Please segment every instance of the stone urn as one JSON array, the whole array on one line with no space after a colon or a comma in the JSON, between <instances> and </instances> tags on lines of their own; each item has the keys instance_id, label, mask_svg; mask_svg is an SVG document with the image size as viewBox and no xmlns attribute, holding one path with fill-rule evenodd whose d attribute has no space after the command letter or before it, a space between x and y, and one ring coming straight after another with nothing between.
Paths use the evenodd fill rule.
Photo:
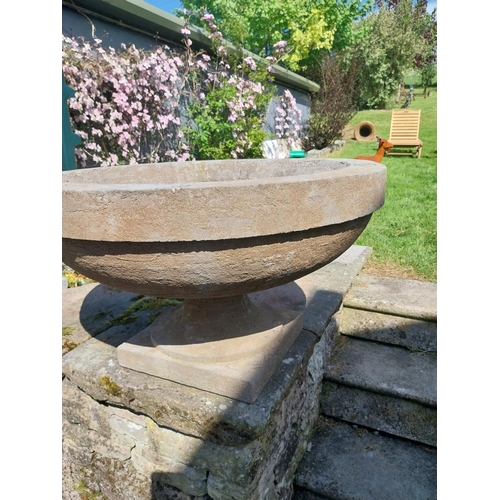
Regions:
<instances>
[{"instance_id":1,"label":"stone urn","mask_svg":"<svg viewBox=\"0 0 500 500\"><path fill-rule=\"evenodd\" d=\"M254 401L301 331L302 319L300 311L281 309L249 297L250 293L286 284L314 271L337 258L355 242L368 223L373 212L384 204L386 169L382 164L359 160L302 158L208 161L121 166L67 171L62 174L62 211L63 262L79 272L103 284L145 295L183 299L182 305L167 309L147 328L118 347L118 359L121 366L247 402Z\"/></svg>"}]
</instances>

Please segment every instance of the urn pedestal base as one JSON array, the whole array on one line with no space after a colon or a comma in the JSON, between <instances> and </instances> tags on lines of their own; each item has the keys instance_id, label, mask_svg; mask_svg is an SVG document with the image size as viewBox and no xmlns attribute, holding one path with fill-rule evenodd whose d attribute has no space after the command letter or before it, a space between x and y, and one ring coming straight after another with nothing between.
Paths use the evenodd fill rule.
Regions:
<instances>
[{"instance_id":1,"label":"urn pedestal base","mask_svg":"<svg viewBox=\"0 0 500 500\"><path fill-rule=\"evenodd\" d=\"M296 311L281 309L244 295L243 296L203 300L186 300L183 305L164 312L148 327L117 348L119 364L123 367L249 403L255 401L264 386L280 364L302 329L302 314Z\"/></svg>"}]
</instances>

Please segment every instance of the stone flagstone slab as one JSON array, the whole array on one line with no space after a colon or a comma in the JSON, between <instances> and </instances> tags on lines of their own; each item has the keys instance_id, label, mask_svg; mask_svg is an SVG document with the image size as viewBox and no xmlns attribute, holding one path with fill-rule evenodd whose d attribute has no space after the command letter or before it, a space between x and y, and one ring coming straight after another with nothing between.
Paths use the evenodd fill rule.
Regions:
<instances>
[{"instance_id":1,"label":"stone flagstone slab","mask_svg":"<svg viewBox=\"0 0 500 500\"><path fill-rule=\"evenodd\" d=\"M437 321L437 285L432 283L392 278L376 277L361 273L354 282L344 302L344 306L348 307L373 311L432 321Z\"/></svg>"}]
</instances>

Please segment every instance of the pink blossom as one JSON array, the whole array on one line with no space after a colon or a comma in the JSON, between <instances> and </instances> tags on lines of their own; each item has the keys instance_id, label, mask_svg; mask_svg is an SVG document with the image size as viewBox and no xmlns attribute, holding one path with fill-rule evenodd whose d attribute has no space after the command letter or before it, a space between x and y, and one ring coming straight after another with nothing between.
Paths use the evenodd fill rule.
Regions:
<instances>
[{"instance_id":1,"label":"pink blossom","mask_svg":"<svg viewBox=\"0 0 500 500\"><path fill-rule=\"evenodd\" d=\"M287 44L287 42L285 41L280 41L273 45L273 48L280 50L282 50L286 48Z\"/></svg>"},{"instance_id":2,"label":"pink blossom","mask_svg":"<svg viewBox=\"0 0 500 500\"><path fill-rule=\"evenodd\" d=\"M231 132L236 142L230 157L244 156L247 149L251 147L245 122L256 111L256 98L265 91L263 86L237 77L231 77L229 64L224 60L227 55L225 47L221 45L217 48L219 56L219 72L209 69L207 63L212 59L202 52L197 58L189 50L183 55L174 54L166 45L148 52L123 44L121 51L99 46L102 42L95 39L93 48L87 43L63 37L63 71L68 83L75 91L75 97L68 101L74 129L82 139L82 146L74 151L79 166L86 166L93 161L102 166L176 160L183 161L191 158L190 147L183 142L185 138L180 126L179 100L189 92L205 101L206 93L201 91L207 81L210 89L216 89L233 84L236 95L225 103L232 126ZM214 39L221 39L221 34L213 22L212 14L204 14L204 20L208 24ZM256 69L255 60L247 57L244 63L250 70ZM99 65L95 65L97 44L99 55ZM197 72L195 79L186 78L191 72ZM189 30L186 25L181 33L188 36ZM185 39L189 47L191 40ZM145 144L149 149L144 151Z\"/></svg>"},{"instance_id":3,"label":"pink blossom","mask_svg":"<svg viewBox=\"0 0 500 500\"><path fill-rule=\"evenodd\" d=\"M252 71L255 71L256 69L256 64L252 57L248 57L244 59L244 62L249 66Z\"/></svg>"},{"instance_id":4,"label":"pink blossom","mask_svg":"<svg viewBox=\"0 0 500 500\"><path fill-rule=\"evenodd\" d=\"M184 152L178 157L178 161L181 162L183 162L189 160L190 156L190 153L188 152Z\"/></svg>"}]
</instances>

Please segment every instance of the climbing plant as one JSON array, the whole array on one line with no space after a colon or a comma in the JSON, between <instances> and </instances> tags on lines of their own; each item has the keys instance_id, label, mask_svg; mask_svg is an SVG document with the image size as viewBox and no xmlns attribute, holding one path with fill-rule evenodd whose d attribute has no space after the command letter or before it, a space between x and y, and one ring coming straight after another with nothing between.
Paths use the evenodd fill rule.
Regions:
<instances>
[{"instance_id":1,"label":"climbing plant","mask_svg":"<svg viewBox=\"0 0 500 500\"><path fill-rule=\"evenodd\" d=\"M212 56L203 50L193 51L188 18L183 29L185 51L174 51L164 44L148 51L124 45L118 50L105 46L100 39L87 40L63 37L62 46L63 73L67 83L76 93L68 102L73 128L83 141L75 150L78 167L206 159L262 157L262 143L266 136L262 128L269 102L276 90L273 85L272 64L276 63L286 44L276 44L276 56L270 56L259 64L241 51L229 56L221 34L211 15L201 13L200 18L206 25L214 45Z\"/></svg>"},{"instance_id":2,"label":"climbing plant","mask_svg":"<svg viewBox=\"0 0 500 500\"><path fill-rule=\"evenodd\" d=\"M214 15L202 12L200 18L205 23L212 41L215 55L210 61L210 71L198 76L199 86L197 92L193 92L189 105L190 122L182 129L194 157L200 159L249 158L262 157L262 144L266 136L263 127L269 102L275 90L272 82L270 62L258 63L251 57L244 55L242 51L233 54L229 53L222 38L222 34L214 22ZM190 34L186 28L185 35ZM210 59L205 55L207 63Z\"/></svg>"}]
</instances>

